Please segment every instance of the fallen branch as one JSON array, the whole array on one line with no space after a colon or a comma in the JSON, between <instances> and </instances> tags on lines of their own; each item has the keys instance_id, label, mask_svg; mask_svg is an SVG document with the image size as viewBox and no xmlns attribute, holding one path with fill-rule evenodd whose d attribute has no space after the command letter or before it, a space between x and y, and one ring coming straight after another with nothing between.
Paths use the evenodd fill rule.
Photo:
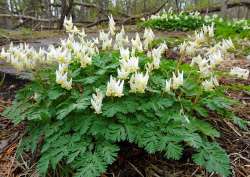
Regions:
<instances>
[{"instance_id":1,"label":"fallen branch","mask_svg":"<svg viewBox=\"0 0 250 177\"><path fill-rule=\"evenodd\" d=\"M156 9L154 11L150 12L137 15L129 17L130 18L125 19L122 23L122 24L126 24L130 21L133 21L137 19L148 17L159 12L162 8L164 8L167 3L166 1L165 3L164 3Z\"/></svg>"},{"instance_id":2,"label":"fallen branch","mask_svg":"<svg viewBox=\"0 0 250 177\"><path fill-rule=\"evenodd\" d=\"M43 22L56 22L60 19L45 19L37 17L28 16L24 15L20 15L8 14L0 14L0 17L7 17L20 19L25 20L29 20Z\"/></svg>"},{"instance_id":3,"label":"fallen branch","mask_svg":"<svg viewBox=\"0 0 250 177\"><path fill-rule=\"evenodd\" d=\"M108 14L106 13L111 13L111 15L113 11L110 9L104 9L101 7L95 4L83 2L75 2L74 1L73 6L80 6L88 8L96 9L99 13L101 13L105 12L106 17ZM115 13L117 13L118 14L125 17L129 17L131 16L127 14L119 11ZM50 6L55 7L61 7L61 5L59 4L50 4Z\"/></svg>"},{"instance_id":4,"label":"fallen branch","mask_svg":"<svg viewBox=\"0 0 250 177\"><path fill-rule=\"evenodd\" d=\"M143 17L147 17L157 13L167 4L167 3L168 2L164 3L156 9L154 11L150 12L137 15L131 16L127 17L129 18L121 19L113 19L119 24L128 24L129 21L130 23L136 21L134 20L139 19ZM96 21L91 24L87 25L87 27L92 27L100 24L104 22L108 22L110 20L107 18L104 18L100 19Z\"/></svg>"}]
</instances>

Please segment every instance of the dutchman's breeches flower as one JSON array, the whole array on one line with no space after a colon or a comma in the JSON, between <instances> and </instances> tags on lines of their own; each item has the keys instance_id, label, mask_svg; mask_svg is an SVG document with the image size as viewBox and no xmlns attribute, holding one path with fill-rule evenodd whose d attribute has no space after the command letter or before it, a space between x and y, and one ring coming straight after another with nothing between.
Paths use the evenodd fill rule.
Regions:
<instances>
[{"instance_id":1,"label":"dutchman's breeches flower","mask_svg":"<svg viewBox=\"0 0 250 177\"><path fill-rule=\"evenodd\" d=\"M92 107L95 111L96 114L100 114L102 112L101 107L102 109L102 103L104 96L100 90L98 89L96 89L96 94L92 94L91 103Z\"/></svg>"},{"instance_id":2,"label":"dutchman's breeches flower","mask_svg":"<svg viewBox=\"0 0 250 177\"><path fill-rule=\"evenodd\" d=\"M147 71L145 75L142 74L144 73L136 73L132 75L129 82L130 84L130 92L137 93L144 93L147 86L148 81L149 77L149 75Z\"/></svg>"},{"instance_id":3,"label":"dutchman's breeches flower","mask_svg":"<svg viewBox=\"0 0 250 177\"><path fill-rule=\"evenodd\" d=\"M116 80L116 78L114 78L111 76L110 75L110 80L107 84L106 96L113 97L121 97L125 94L123 94L123 89L124 81L122 80L123 81L119 80Z\"/></svg>"}]
</instances>

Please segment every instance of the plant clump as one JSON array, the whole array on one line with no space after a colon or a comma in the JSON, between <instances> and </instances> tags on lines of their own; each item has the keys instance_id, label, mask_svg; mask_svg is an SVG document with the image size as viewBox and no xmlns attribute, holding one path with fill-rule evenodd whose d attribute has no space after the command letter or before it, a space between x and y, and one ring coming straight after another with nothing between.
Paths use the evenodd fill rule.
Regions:
<instances>
[{"instance_id":1,"label":"plant clump","mask_svg":"<svg viewBox=\"0 0 250 177\"><path fill-rule=\"evenodd\" d=\"M146 29L142 40L137 32L135 38L129 41L123 28L118 33L112 16L110 16L110 32L100 31L99 38L88 40L84 31L79 29L74 26L71 19L65 19L64 25L69 35L68 39L62 41L59 47L50 46L48 50L41 49L37 51L25 45L15 46L11 45L9 49L3 49L0 56L4 60L12 64L19 70L32 70L34 78L32 82L18 92L12 106L5 110L4 115L17 124L25 121L27 125L25 135L19 148L20 152L27 151L34 153L36 148L40 148L37 169L41 176L45 176L48 170L54 170L60 166L65 167L77 177L93 177L98 176L106 170L108 166L116 160L119 150L118 143L126 141L133 143L151 153L161 152L166 158L177 160L181 158L184 150L191 147L193 151L192 159L197 164L207 169L208 172L213 172L227 177L231 174L229 158L225 151L216 141L220 134L206 119L211 112L216 113L221 118L226 118L230 120L239 119L232 113L231 106L235 103L225 95L216 78L215 66L223 60L229 50L233 46L229 40L223 41L210 48L204 47L207 42L212 44L213 32L213 27L204 27L202 31L196 33L194 41L186 42L179 47L181 54L180 60L176 61L164 59L162 55L167 47L164 42L155 48L150 47L154 37L152 29ZM184 63L183 58L187 55L193 56L192 65ZM196 56L206 50L207 54ZM38 142L43 142L38 147Z\"/></svg>"},{"instance_id":2,"label":"plant clump","mask_svg":"<svg viewBox=\"0 0 250 177\"><path fill-rule=\"evenodd\" d=\"M239 20L236 19L232 20L224 19L215 14L215 15L211 16L207 15L203 16L198 12L186 12L174 13L171 8L168 12L163 11L155 15L150 16L148 19L142 19L142 22L139 23L139 26L145 27L149 27L154 29L172 31L187 31L196 30L201 28L204 26L212 25L213 23L216 28L215 33L216 38L222 39L226 37L230 36L233 38L250 38L250 21L248 20L243 19Z\"/></svg>"}]
</instances>

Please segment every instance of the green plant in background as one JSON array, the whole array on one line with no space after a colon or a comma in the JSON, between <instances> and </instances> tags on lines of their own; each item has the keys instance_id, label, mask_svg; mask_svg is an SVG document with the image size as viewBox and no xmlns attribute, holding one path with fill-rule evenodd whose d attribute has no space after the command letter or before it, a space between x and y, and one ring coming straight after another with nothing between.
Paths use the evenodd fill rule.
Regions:
<instances>
[{"instance_id":1,"label":"green plant in background","mask_svg":"<svg viewBox=\"0 0 250 177\"><path fill-rule=\"evenodd\" d=\"M160 14L162 15L154 15L150 17L151 18L139 24L139 26L145 27L149 27L154 29L172 31L184 31L195 30L202 27L203 25L207 25L211 23L207 21L206 22L204 18L197 13L187 13L183 12L178 14L176 14L170 11L171 12Z\"/></svg>"},{"instance_id":2,"label":"green plant in background","mask_svg":"<svg viewBox=\"0 0 250 177\"><path fill-rule=\"evenodd\" d=\"M215 34L218 39L221 39L226 38L229 36L232 38L250 38L250 21L248 20L227 20L220 18L216 15L210 16L203 16L197 12L195 13L182 12L178 14L171 11L169 11L169 12L151 16L150 18L143 22L139 23L139 26L145 27L149 27L154 29L172 31L183 31L196 30L200 28L204 25L211 25L213 22L216 28Z\"/></svg>"},{"instance_id":3,"label":"green plant in background","mask_svg":"<svg viewBox=\"0 0 250 177\"><path fill-rule=\"evenodd\" d=\"M245 38L250 39L250 22L246 20L242 20L240 21L226 21L220 22L216 21L215 23L216 29L215 33L216 37L220 39L225 38L229 36L233 39L239 39L239 38L243 39Z\"/></svg>"}]
</instances>

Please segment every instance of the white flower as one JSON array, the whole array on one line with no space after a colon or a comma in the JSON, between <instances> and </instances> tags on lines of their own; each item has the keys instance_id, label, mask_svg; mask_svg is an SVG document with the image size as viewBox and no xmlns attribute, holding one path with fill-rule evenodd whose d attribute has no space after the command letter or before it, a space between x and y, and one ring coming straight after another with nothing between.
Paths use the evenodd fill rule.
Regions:
<instances>
[{"instance_id":1,"label":"white flower","mask_svg":"<svg viewBox=\"0 0 250 177\"><path fill-rule=\"evenodd\" d=\"M106 96L120 97L124 95L123 93L123 89L124 81L118 80L117 81L115 77L114 79L111 75L110 77L110 81L107 83L107 87Z\"/></svg>"},{"instance_id":2,"label":"white flower","mask_svg":"<svg viewBox=\"0 0 250 177\"><path fill-rule=\"evenodd\" d=\"M112 39L108 39L110 40L103 41L102 46L102 50L110 49L112 46Z\"/></svg>"},{"instance_id":3,"label":"white flower","mask_svg":"<svg viewBox=\"0 0 250 177\"><path fill-rule=\"evenodd\" d=\"M150 72L154 70L154 64L152 63L147 63L146 66L146 71L150 73Z\"/></svg>"},{"instance_id":4,"label":"white flower","mask_svg":"<svg viewBox=\"0 0 250 177\"><path fill-rule=\"evenodd\" d=\"M87 66L92 64L92 58L88 55L87 54L83 55L80 59L81 67L84 68Z\"/></svg>"},{"instance_id":5,"label":"white flower","mask_svg":"<svg viewBox=\"0 0 250 177\"><path fill-rule=\"evenodd\" d=\"M152 53L152 57L153 61L152 61L154 69L158 69L160 65L161 54L161 50L160 52L161 48L156 48L158 49L153 49L151 55Z\"/></svg>"},{"instance_id":6,"label":"white flower","mask_svg":"<svg viewBox=\"0 0 250 177\"><path fill-rule=\"evenodd\" d=\"M126 70L123 68L119 69L118 67L117 71L118 75L118 79L122 79L123 80L128 79L128 77L130 73Z\"/></svg>"},{"instance_id":7,"label":"white flower","mask_svg":"<svg viewBox=\"0 0 250 177\"><path fill-rule=\"evenodd\" d=\"M10 53L5 51L5 50L3 47L0 54L0 58L7 59L7 61L10 57Z\"/></svg>"},{"instance_id":8,"label":"white flower","mask_svg":"<svg viewBox=\"0 0 250 177\"><path fill-rule=\"evenodd\" d=\"M124 28L123 26L120 32L116 34L114 48L116 50L120 48L122 48L129 43L128 36L125 36L125 33Z\"/></svg>"},{"instance_id":9,"label":"white flower","mask_svg":"<svg viewBox=\"0 0 250 177\"><path fill-rule=\"evenodd\" d=\"M124 59L125 61L129 59L130 55L130 52L128 48L126 48L128 49L120 48L120 55L123 61Z\"/></svg>"},{"instance_id":10,"label":"white flower","mask_svg":"<svg viewBox=\"0 0 250 177\"><path fill-rule=\"evenodd\" d=\"M67 76L67 72L64 73L59 71L58 69L56 72L56 83L60 84L62 87L63 88L68 89L66 90L70 90L72 87L72 80L71 78L68 82L67 78L68 80Z\"/></svg>"},{"instance_id":11,"label":"white flower","mask_svg":"<svg viewBox=\"0 0 250 177\"><path fill-rule=\"evenodd\" d=\"M87 36L85 32L84 28L82 28L81 32L78 33L78 34L82 39L86 37Z\"/></svg>"},{"instance_id":12,"label":"white flower","mask_svg":"<svg viewBox=\"0 0 250 177\"><path fill-rule=\"evenodd\" d=\"M164 41L163 44L162 42L158 48L159 51L162 55L163 51L164 53L167 48L168 50L168 47L166 43Z\"/></svg>"},{"instance_id":13,"label":"white flower","mask_svg":"<svg viewBox=\"0 0 250 177\"><path fill-rule=\"evenodd\" d=\"M203 59L202 58L199 54L197 57L193 57L190 65L193 66L196 64L199 66L202 62Z\"/></svg>"},{"instance_id":14,"label":"white flower","mask_svg":"<svg viewBox=\"0 0 250 177\"><path fill-rule=\"evenodd\" d=\"M93 43L95 44L99 44L99 40L97 36L96 38L93 38Z\"/></svg>"},{"instance_id":15,"label":"white flower","mask_svg":"<svg viewBox=\"0 0 250 177\"><path fill-rule=\"evenodd\" d=\"M142 74L144 73L136 73L132 75L129 82L130 84L130 90L131 88L130 92L137 93L137 92L140 93L144 93L147 86L148 81L149 77L148 73L147 71L145 75Z\"/></svg>"},{"instance_id":16,"label":"white flower","mask_svg":"<svg viewBox=\"0 0 250 177\"><path fill-rule=\"evenodd\" d=\"M96 114L100 114L102 112L101 107L102 109L102 103L104 96L100 90L98 89L96 89L96 94L92 94L91 103L92 107L95 111Z\"/></svg>"},{"instance_id":17,"label":"white flower","mask_svg":"<svg viewBox=\"0 0 250 177\"><path fill-rule=\"evenodd\" d=\"M99 38L102 42L103 41L109 40L110 32L106 33L102 30L99 32Z\"/></svg>"},{"instance_id":18,"label":"white flower","mask_svg":"<svg viewBox=\"0 0 250 177\"><path fill-rule=\"evenodd\" d=\"M201 63L200 65L199 63L199 70L201 74L203 77L207 77L211 75L212 74L211 71L212 71L211 67L208 63L209 61L205 59L203 59Z\"/></svg>"},{"instance_id":19,"label":"white flower","mask_svg":"<svg viewBox=\"0 0 250 177\"><path fill-rule=\"evenodd\" d=\"M64 22L64 24L63 24L67 32L70 32L73 28L74 24L73 26L72 20L72 18L71 16L68 20L67 17L65 17Z\"/></svg>"},{"instance_id":20,"label":"white flower","mask_svg":"<svg viewBox=\"0 0 250 177\"><path fill-rule=\"evenodd\" d=\"M185 50L185 54L189 56L193 56L196 52L196 46L197 46L195 42L190 42L189 45L188 44Z\"/></svg>"},{"instance_id":21,"label":"white flower","mask_svg":"<svg viewBox=\"0 0 250 177\"><path fill-rule=\"evenodd\" d=\"M70 63L72 58L71 59L71 55L70 51L69 51L66 49L60 48L62 47L55 48L54 46L50 46L49 48L49 52L47 54L48 59L53 61L57 61L59 63Z\"/></svg>"},{"instance_id":22,"label":"white flower","mask_svg":"<svg viewBox=\"0 0 250 177\"><path fill-rule=\"evenodd\" d=\"M110 34L110 31L109 33L105 33L102 29L99 34L99 38L102 42L102 49L105 50L112 47L112 37L111 39L109 38Z\"/></svg>"},{"instance_id":23,"label":"white flower","mask_svg":"<svg viewBox=\"0 0 250 177\"><path fill-rule=\"evenodd\" d=\"M186 49L188 44L184 41L182 44L181 43L179 47L180 53L180 54L184 55L186 53Z\"/></svg>"},{"instance_id":24,"label":"white flower","mask_svg":"<svg viewBox=\"0 0 250 177\"><path fill-rule=\"evenodd\" d=\"M208 35L210 38L214 37L214 24L212 24L212 25L207 27L208 31Z\"/></svg>"},{"instance_id":25,"label":"white flower","mask_svg":"<svg viewBox=\"0 0 250 177\"><path fill-rule=\"evenodd\" d=\"M206 37L203 31L200 31L199 34L196 30L195 35L195 42L198 46L199 45L204 42L206 41Z\"/></svg>"},{"instance_id":26,"label":"white flower","mask_svg":"<svg viewBox=\"0 0 250 177\"><path fill-rule=\"evenodd\" d=\"M231 39L226 40L224 39L223 38L221 45L221 49L224 51L228 51L227 50L235 48L234 47L234 45Z\"/></svg>"},{"instance_id":27,"label":"white flower","mask_svg":"<svg viewBox=\"0 0 250 177\"><path fill-rule=\"evenodd\" d=\"M209 58L208 59L210 62L211 66L215 66L223 61L223 57L221 51L217 50L219 51L217 51L213 53L208 56Z\"/></svg>"},{"instance_id":28,"label":"white flower","mask_svg":"<svg viewBox=\"0 0 250 177\"><path fill-rule=\"evenodd\" d=\"M111 33L112 36L116 35L115 34L115 30L116 30L115 26L115 22L112 15L108 17L109 19L109 29Z\"/></svg>"},{"instance_id":29,"label":"white flower","mask_svg":"<svg viewBox=\"0 0 250 177\"><path fill-rule=\"evenodd\" d=\"M124 35L125 35L125 30L123 24L120 32L121 33Z\"/></svg>"},{"instance_id":30,"label":"white flower","mask_svg":"<svg viewBox=\"0 0 250 177\"><path fill-rule=\"evenodd\" d=\"M172 88L174 89L178 89L182 84L183 86L183 71L181 74L178 70L178 74L176 77L175 73L173 73L172 84Z\"/></svg>"},{"instance_id":31,"label":"white flower","mask_svg":"<svg viewBox=\"0 0 250 177\"><path fill-rule=\"evenodd\" d=\"M165 85L165 90L163 91L167 92L170 92L172 83L172 79L168 79L170 80L166 80Z\"/></svg>"},{"instance_id":32,"label":"white flower","mask_svg":"<svg viewBox=\"0 0 250 177\"><path fill-rule=\"evenodd\" d=\"M154 39L155 36L151 28L145 28L144 34L143 39L144 37L144 49L147 50L149 46Z\"/></svg>"},{"instance_id":33,"label":"white flower","mask_svg":"<svg viewBox=\"0 0 250 177\"><path fill-rule=\"evenodd\" d=\"M69 80L67 80L61 84L62 88L64 88L68 90L72 89L72 78Z\"/></svg>"},{"instance_id":34,"label":"white flower","mask_svg":"<svg viewBox=\"0 0 250 177\"><path fill-rule=\"evenodd\" d=\"M57 70L56 73L56 83L61 84L66 80L67 80L67 73L64 73Z\"/></svg>"},{"instance_id":35,"label":"white flower","mask_svg":"<svg viewBox=\"0 0 250 177\"><path fill-rule=\"evenodd\" d=\"M208 26L203 25L202 32L203 30L204 34L206 34L208 37L213 38L214 36L214 22L212 25Z\"/></svg>"},{"instance_id":36,"label":"white flower","mask_svg":"<svg viewBox=\"0 0 250 177\"><path fill-rule=\"evenodd\" d=\"M130 57L130 59L126 60L120 60L120 64L121 68L122 68L126 71L130 73L136 72L139 68L139 58L137 57Z\"/></svg>"},{"instance_id":37,"label":"white flower","mask_svg":"<svg viewBox=\"0 0 250 177\"><path fill-rule=\"evenodd\" d=\"M136 33L136 35L135 39L131 39L132 47L134 49L140 52L143 52L143 47L142 43L140 39L140 37L138 33Z\"/></svg>"},{"instance_id":38,"label":"white flower","mask_svg":"<svg viewBox=\"0 0 250 177\"><path fill-rule=\"evenodd\" d=\"M58 72L63 73L67 72L68 70L68 64L59 64L58 71Z\"/></svg>"},{"instance_id":39,"label":"white flower","mask_svg":"<svg viewBox=\"0 0 250 177\"><path fill-rule=\"evenodd\" d=\"M230 70L230 75L235 76L239 78L246 79L247 80L249 76L249 70L247 69L243 69L239 67L235 67Z\"/></svg>"},{"instance_id":40,"label":"white flower","mask_svg":"<svg viewBox=\"0 0 250 177\"><path fill-rule=\"evenodd\" d=\"M216 77L211 77L210 80L206 80L202 82L202 85L206 91L211 91L212 90L217 86L219 86L218 79L217 81Z\"/></svg>"}]
</instances>

